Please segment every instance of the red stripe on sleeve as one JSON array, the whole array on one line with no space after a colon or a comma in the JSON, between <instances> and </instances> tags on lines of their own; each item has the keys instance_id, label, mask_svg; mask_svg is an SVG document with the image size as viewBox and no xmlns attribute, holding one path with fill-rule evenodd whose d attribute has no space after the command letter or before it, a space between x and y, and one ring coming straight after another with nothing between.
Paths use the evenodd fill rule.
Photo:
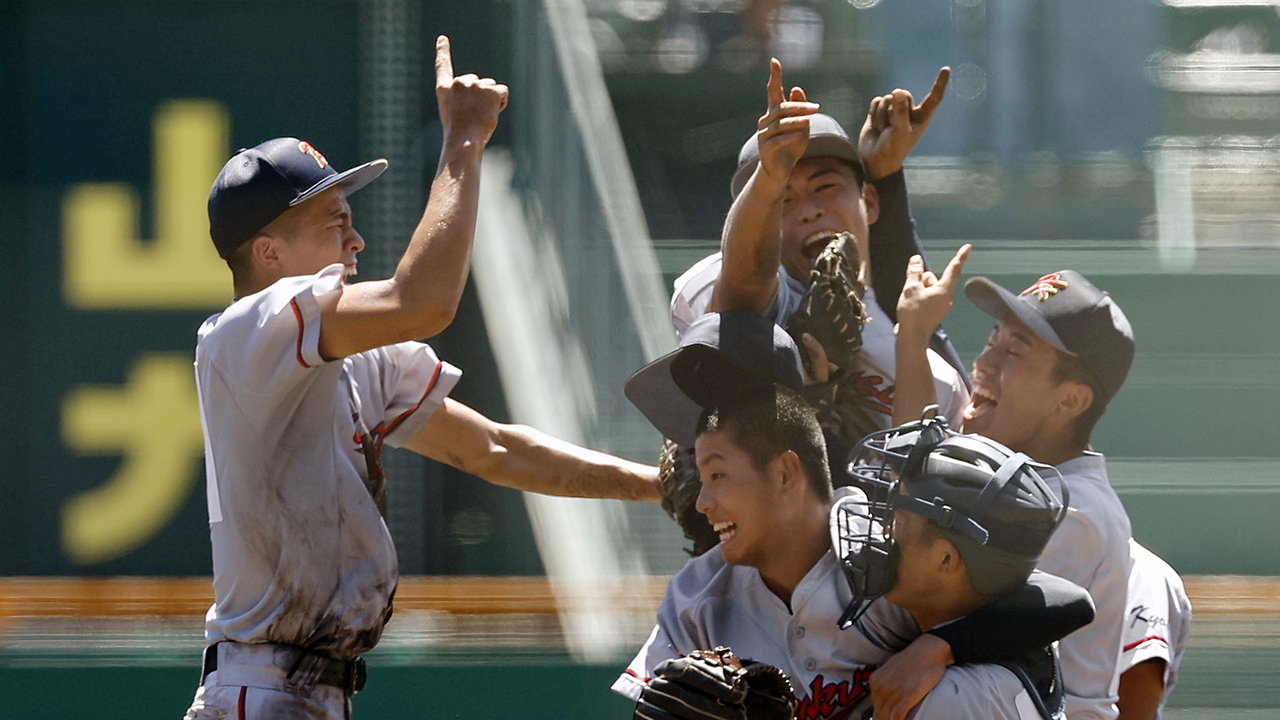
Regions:
<instances>
[{"instance_id":1,"label":"red stripe on sleeve","mask_svg":"<svg viewBox=\"0 0 1280 720\"><path fill-rule=\"evenodd\" d=\"M302 351L302 347L304 326L299 307L295 298L290 301L291 306L298 324L298 333L296 347L296 358L300 365L305 368L311 368L312 366L308 365L303 358Z\"/></svg>"},{"instance_id":2,"label":"red stripe on sleeve","mask_svg":"<svg viewBox=\"0 0 1280 720\"><path fill-rule=\"evenodd\" d=\"M245 702L247 687L242 686L242 688L239 696L238 707L238 720L245 720Z\"/></svg>"},{"instance_id":3,"label":"red stripe on sleeve","mask_svg":"<svg viewBox=\"0 0 1280 720\"><path fill-rule=\"evenodd\" d=\"M1148 636L1123 647L1123 651L1128 651L1151 640L1155 640L1163 644L1168 648L1168 644L1167 640L1159 636L1152 635L1154 636Z\"/></svg>"},{"instance_id":4,"label":"red stripe on sleeve","mask_svg":"<svg viewBox=\"0 0 1280 720\"><path fill-rule=\"evenodd\" d=\"M639 676L636 672L629 668L625 669L625 673L637 678L646 683L650 681L650 678L643 678Z\"/></svg>"},{"instance_id":5,"label":"red stripe on sleeve","mask_svg":"<svg viewBox=\"0 0 1280 720\"><path fill-rule=\"evenodd\" d=\"M432 377L425 391L417 404L404 412L391 421L383 434L388 435L394 431L398 426L413 413L418 410L427 397L428 397L434 388L442 372L443 365L443 361L438 361Z\"/></svg>"}]
</instances>

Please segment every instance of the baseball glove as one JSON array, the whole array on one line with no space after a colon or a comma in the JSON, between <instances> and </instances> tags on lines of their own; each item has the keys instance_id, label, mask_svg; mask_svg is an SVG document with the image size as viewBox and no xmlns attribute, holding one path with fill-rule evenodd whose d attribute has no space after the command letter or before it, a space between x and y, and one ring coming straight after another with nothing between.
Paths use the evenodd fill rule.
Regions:
<instances>
[{"instance_id":1,"label":"baseball glove","mask_svg":"<svg viewBox=\"0 0 1280 720\"><path fill-rule=\"evenodd\" d=\"M662 495L661 506L680 526L686 538L693 542L693 548L687 552L692 556L699 556L719 543L719 538L704 515L696 510L696 503L701 487L693 448L680 446L668 439L664 439L660 457L658 478L660 491Z\"/></svg>"},{"instance_id":2,"label":"baseball glove","mask_svg":"<svg viewBox=\"0 0 1280 720\"><path fill-rule=\"evenodd\" d=\"M736 657L729 648L718 647L711 651L695 651L685 656L664 661L655 668L655 676L642 691L633 718L637 720L794 720L797 701L788 678L779 668Z\"/></svg>"},{"instance_id":3,"label":"baseball glove","mask_svg":"<svg viewBox=\"0 0 1280 720\"><path fill-rule=\"evenodd\" d=\"M829 362L835 365L826 382L812 384L806 387L805 398L814 408L823 427L853 444L867 434L880 429L866 409L866 403L857 387L859 376L857 355L862 346L862 326L868 321L862 299L866 289L857 277L859 258L852 234L840 233L833 238L819 255L811 272L809 286L796 312L788 322L787 329L800 349L806 372L810 378L815 376L812 357L803 341L803 334L811 334L823 348Z\"/></svg>"}]
</instances>

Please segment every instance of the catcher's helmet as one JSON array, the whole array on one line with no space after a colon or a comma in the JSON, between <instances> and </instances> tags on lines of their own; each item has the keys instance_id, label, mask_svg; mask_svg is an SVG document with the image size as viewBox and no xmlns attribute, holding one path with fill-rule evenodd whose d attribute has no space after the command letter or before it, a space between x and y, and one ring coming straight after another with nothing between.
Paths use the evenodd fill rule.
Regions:
<instances>
[{"instance_id":1,"label":"catcher's helmet","mask_svg":"<svg viewBox=\"0 0 1280 720\"><path fill-rule=\"evenodd\" d=\"M1048 539L1065 515L1066 503L1058 500L1039 473L1056 471L985 437L953 433L942 418L932 418L868 436L859 446L847 471L864 492L839 500L832 509L831 524L833 543L853 592L853 601L843 623L851 622L869 602L892 588L896 579L897 545L889 533L894 511L903 510L919 514L938 527L959 550L974 590L985 595L1004 595L1017 589L1033 570Z\"/></svg>"}]
</instances>

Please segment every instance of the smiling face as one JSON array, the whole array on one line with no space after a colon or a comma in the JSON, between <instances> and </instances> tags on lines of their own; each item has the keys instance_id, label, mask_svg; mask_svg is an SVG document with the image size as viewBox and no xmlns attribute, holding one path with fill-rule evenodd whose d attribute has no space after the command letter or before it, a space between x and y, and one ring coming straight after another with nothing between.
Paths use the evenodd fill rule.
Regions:
<instances>
[{"instance_id":1,"label":"smiling face","mask_svg":"<svg viewBox=\"0 0 1280 720\"><path fill-rule=\"evenodd\" d=\"M774 471L775 460L764 468L757 468L750 455L736 444L731 429L705 432L699 435L695 447L698 468L701 480L701 489L695 508L705 515L720 537L720 546L726 562L737 565L761 566L780 539L786 537L779 525L777 508L778 488Z\"/></svg>"},{"instance_id":2,"label":"smiling face","mask_svg":"<svg viewBox=\"0 0 1280 720\"><path fill-rule=\"evenodd\" d=\"M1056 439L1072 418L1063 416L1064 397L1074 389L1075 383L1054 381L1054 373L1059 351L1010 313L998 322L982 352L974 361L972 400L963 412L963 432L980 434L1003 444L1014 450L1037 456L1036 450L1044 446L1049 438Z\"/></svg>"},{"instance_id":3,"label":"smiling face","mask_svg":"<svg viewBox=\"0 0 1280 720\"><path fill-rule=\"evenodd\" d=\"M291 209L271 223L261 232L279 241L275 243L279 277L311 275L334 263L344 264L346 276L354 276L357 268L357 255L364 247L364 241L352 225L352 212L341 187L334 187Z\"/></svg>"},{"instance_id":4,"label":"smiling face","mask_svg":"<svg viewBox=\"0 0 1280 720\"><path fill-rule=\"evenodd\" d=\"M840 232L851 232L855 237L860 258L868 258L867 249L868 226L876 220L879 208L872 189L864 193L852 168L842 160L828 156L802 158L791 172L784 194L781 224L781 263L791 277L807 284L814 261L831 237Z\"/></svg>"}]
</instances>

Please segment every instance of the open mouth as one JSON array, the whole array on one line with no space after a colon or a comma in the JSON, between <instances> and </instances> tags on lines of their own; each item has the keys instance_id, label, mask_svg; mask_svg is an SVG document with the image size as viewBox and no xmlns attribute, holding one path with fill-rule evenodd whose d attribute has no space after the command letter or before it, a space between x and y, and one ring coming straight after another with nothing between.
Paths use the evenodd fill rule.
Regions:
<instances>
[{"instance_id":1,"label":"open mouth","mask_svg":"<svg viewBox=\"0 0 1280 720\"><path fill-rule=\"evenodd\" d=\"M737 529L736 524L729 522L713 523L713 529L719 536L720 542L724 543L731 539L736 535Z\"/></svg>"},{"instance_id":2,"label":"open mouth","mask_svg":"<svg viewBox=\"0 0 1280 720\"><path fill-rule=\"evenodd\" d=\"M802 245L802 253L807 260L812 264L832 240L836 238L837 233L830 230L823 230L815 233L805 238Z\"/></svg>"},{"instance_id":3,"label":"open mouth","mask_svg":"<svg viewBox=\"0 0 1280 720\"><path fill-rule=\"evenodd\" d=\"M994 410L998 403L996 396L984 387L974 384L969 405L964 410L962 414L965 421L970 422Z\"/></svg>"},{"instance_id":4,"label":"open mouth","mask_svg":"<svg viewBox=\"0 0 1280 720\"><path fill-rule=\"evenodd\" d=\"M344 264L344 278L354 278L357 274L357 268L356 264L353 263L349 264Z\"/></svg>"}]
</instances>

